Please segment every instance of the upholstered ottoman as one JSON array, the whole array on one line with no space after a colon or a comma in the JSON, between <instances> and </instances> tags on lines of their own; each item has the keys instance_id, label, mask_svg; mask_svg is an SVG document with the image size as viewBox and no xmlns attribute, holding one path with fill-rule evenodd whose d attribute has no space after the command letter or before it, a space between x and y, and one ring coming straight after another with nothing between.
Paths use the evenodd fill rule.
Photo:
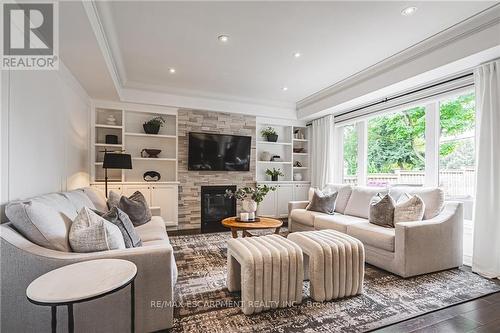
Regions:
<instances>
[{"instance_id":1,"label":"upholstered ottoman","mask_svg":"<svg viewBox=\"0 0 500 333\"><path fill-rule=\"evenodd\" d=\"M324 230L320 231L309 231L292 233L288 235L288 239L300 246L304 254L304 261L308 267L308 272L310 283L310 292L313 299L320 302L353 295L360 294L362 291L364 276L364 264L365 256L363 244L357 239L345 234L332 230Z\"/></svg>"},{"instance_id":2,"label":"upholstered ottoman","mask_svg":"<svg viewBox=\"0 0 500 333\"><path fill-rule=\"evenodd\" d=\"M302 301L302 290L304 274L303 257L301 248L296 244L279 235L265 235L267 236L232 239L228 241L227 260L228 264L227 281L227 286L230 292L241 290L242 312L247 315L272 308L291 306Z\"/></svg>"}]
</instances>

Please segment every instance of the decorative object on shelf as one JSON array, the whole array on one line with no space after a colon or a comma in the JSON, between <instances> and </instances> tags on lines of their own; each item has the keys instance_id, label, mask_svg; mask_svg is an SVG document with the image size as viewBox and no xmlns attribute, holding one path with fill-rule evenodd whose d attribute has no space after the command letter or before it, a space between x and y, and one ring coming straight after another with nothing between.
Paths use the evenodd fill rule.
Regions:
<instances>
[{"instance_id":1,"label":"decorative object on shelf","mask_svg":"<svg viewBox=\"0 0 500 333\"><path fill-rule=\"evenodd\" d=\"M283 161L279 155L274 155L271 159L271 161L276 162L281 162Z\"/></svg>"},{"instance_id":2,"label":"decorative object on shelf","mask_svg":"<svg viewBox=\"0 0 500 333\"><path fill-rule=\"evenodd\" d=\"M148 171L144 173L143 176L144 181L149 182L156 182L160 180L161 178L161 176L159 172L155 171Z\"/></svg>"},{"instance_id":3,"label":"decorative object on shelf","mask_svg":"<svg viewBox=\"0 0 500 333\"><path fill-rule=\"evenodd\" d=\"M266 151L265 151L261 153L260 158L261 161L271 161L272 156L270 152Z\"/></svg>"},{"instance_id":4,"label":"decorative object on shelf","mask_svg":"<svg viewBox=\"0 0 500 333\"><path fill-rule=\"evenodd\" d=\"M303 177L301 173L294 173L293 177L294 181L302 181Z\"/></svg>"},{"instance_id":5,"label":"decorative object on shelf","mask_svg":"<svg viewBox=\"0 0 500 333\"><path fill-rule=\"evenodd\" d=\"M158 156L161 152L163 150L157 149L150 149L146 148L141 151L140 154L142 158L158 158Z\"/></svg>"},{"instance_id":6,"label":"decorative object on shelf","mask_svg":"<svg viewBox=\"0 0 500 333\"><path fill-rule=\"evenodd\" d=\"M272 169L267 169L265 173L266 175L270 176L272 181L278 181L278 177L280 176L284 176L284 175L281 169L272 168L274 169L270 170Z\"/></svg>"},{"instance_id":7,"label":"decorative object on shelf","mask_svg":"<svg viewBox=\"0 0 500 333\"><path fill-rule=\"evenodd\" d=\"M293 150L294 153L305 153L305 148L301 147L294 147Z\"/></svg>"},{"instance_id":8,"label":"decorative object on shelf","mask_svg":"<svg viewBox=\"0 0 500 333\"><path fill-rule=\"evenodd\" d=\"M295 161L293 166L296 167L302 167L303 166L301 162L299 161Z\"/></svg>"},{"instance_id":9,"label":"decorative object on shelf","mask_svg":"<svg viewBox=\"0 0 500 333\"><path fill-rule=\"evenodd\" d=\"M114 115L110 114L106 119L107 125L109 125L116 126L117 124L116 119Z\"/></svg>"},{"instance_id":10,"label":"decorative object on shelf","mask_svg":"<svg viewBox=\"0 0 500 333\"><path fill-rule=\"evenodd\" d=\"M108 144L118 144L118 136L116 135L105 135L105 143Z\"/></svg>"},{"instance_id":11,"label":"decorative object on shelf","mask_svg":"<svg viewBox=\"0 0 500 333\"><path fill-rule=\"evenodd\" d=\"M275 129L271 127L269 127L261 129L261 133L262 137L266 138L267 141L272 142L277 142L278 138L278 135Z\"/></svg>"},{"instance_id":12,"label":"decorative object on shelf","mask_svg":"<svg viewBox=\"0 0 500 333\"><path fill-rule=\"evenodd\" d=\"M143 124L143 128L146 134L158 134L160 130L160 128L164 126L165 122L165 120L162 116L157 116Z\"/></svg>"},{"instance_id":13,"label":"decorative object on shelf","mask_svg":"<svg viewBox=\"0 0 500 333\"><path fill-rule=\"evenodd\" d=\"M258 204L263 201L265 197L269 191L274 191L277 189L275 187L264 185L258 185L254 188L248 187L239 188L235 193L230 190L226 190L225 196L230 198L234 198L233 197L242 202L242 208L244 212L248 213L248 221L255 222L255 212L258 208Z\"/></svg>"},{"instance_id":14,"label":"decorative object on shelf","mask_svg":"<svg viewBox=\"0 0 500 333\"><path fill-rule=\"evenodd\" d=\"M108 180L107 169L132 169L132 160L130 154L126 154L119 152L109 152L105 150L104 153L103 167L105 171L105 191L106 199L108 194Z\"/></svg>"}]
</instances>

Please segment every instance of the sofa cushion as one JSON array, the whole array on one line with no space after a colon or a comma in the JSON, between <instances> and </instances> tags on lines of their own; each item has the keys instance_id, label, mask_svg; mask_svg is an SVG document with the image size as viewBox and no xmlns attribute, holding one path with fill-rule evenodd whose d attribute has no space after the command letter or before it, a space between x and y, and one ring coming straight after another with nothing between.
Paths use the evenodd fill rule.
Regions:
<instances>
[{"instance_id":1,"label":"sofa cushion","mask_svg":"<svg viewBox=\"0 0 500 333\"><path fill-rule=\"evenodd\" d=\"M25 237L32 242L38 245L49 249L66 252L72 252L68 240L69 229L72 222L68 216L43 202L48 202L51 200L27 200L29 201L13 202L8 204L5 211L6 215L16 229ZM54 199L53 195L50 199Z\"/></svg>"},{"instance_id":2,"label":"sofa cushion","mask_svg":"<svg viewBox=\"0 0 500 333\"><path fill-rule=\"evenodd\" d=\"M393 187L389 190L391 195L397 202L404 193L408 193L412 195L417 195L421 198L424 203L425 207L423 219L426 220L431 219L438 215L442 210L444 206L444 192L441 188L431 187Z\"/></svg>"},{"instance_id":3,"label":"sofa cushion","mask_svg":"<svg viewBox=\"0 0 500 333\"><path fill-rule=\"evenodd\" d=\"M337 196L338 192L329 193L325 193L316 189L313 196L311 200L306 208L306 210L325 213L330 215L334 214Z\"/></svg>"},{"instance_id":4,"label":"sofa cushion","mask_svg":"<svg viewBox=\"0 0 500 333\"><path fill-rule=\"evenodd\" d=\"M387 228L372 224L368 222L361 222L363 223L358 223L347 226L347 234L356 238L360 240L363 244L388 251L393 252L395 251L395 228Z\"/></svg>"},{"instance_id":5,"label":"sofa cushion","mask_svg":"<svg viewBox=\"0 0 500 333\"><path fill-rule=\"evenodd\" d=\"M83 207L87 207L92 209L96 209L96 207L87 195L87 194L84 193L83 189L77 189L72 191L66 192L62 192L62 195L66 197L73 205L74 206L76 211L79 212Z\"/></svg>"},{"instance_id":6,"label":"sofa cushion","mask_svg":"<svg viewBox=\"0 0 500 333\"><path fill-rule=\"evenodd\" d=\"M341 184L336 184L330 183L326 185L325 189L326 189L331 192L338 192L337 200L336 203L335 212L337 212L341 214L344 214L347 205L352 191L352 187L351 185Z\"/></svg>"},{"instance_id":7,"label":"sofa cushion","mask_svg":"<svg viewBox=\"0 0 500 333\"><path fill-rule=\"evenodd\" d=\"M403 222L422 221L425 209L425 205L422 199L417 195L412 196L406 193L397 201L394 212L394 225L399 222Z\"/></svg>"},{"instance_id":8,"label":"sofa cushion","mask_svg":"<svg viewBox=\"0 0 500 333\"><path fill-rule=\"evenodd\" d=\"M153 216L150 221L142 225L135 227L135 230L141 239L143 244L147 242L158 240L167 240L168 242L168 237L164 220L159 216Z\"/></svg>"},{"instance_id":9,"label":"sofa cushion","mask_svg":"<svg viewBox=\"0 0 500 333\"><path fill-rule=\"evenodd\" d=\"M361 218L353 216L345 215L341 214L329 215L322 214L324 215L319 215L315 217L314 222L314 228L318 230L329 229L336 230L341 232L346 233L347 227L349 225L355 224L357 223L366 222L366 219Z\"/></svg>"},{"instance_id":10,"label":"sofa cushion","mask_svg":"<svg viewBox=\"0 0 500 333\"><path fill-rule=\"evenodd\" d=\"M102 212L106 212L108 210L107 201L104 192L97 188L93 187L86 187L82 189L84 190L83 191L88 197L92 202L97 210Z\"/></svg>"},{"instance_id":11,"label":"sofa cushion","mask_svg":"<svg viewBox=\"0 0 500 333\"><path fill-rule=\"evenodd\" d=\"M326 215L322 213L313 211L309 211L305 209L296 209L292 210L291 215L290 215L294 222L295 221L296 221L301 224L313 227L314 225L314 220L315 216L324 215Z\"/></svg>"},{"instance_id":12,"label":"sofa cushion","mask_svg":"<svg viewBox=\"0 0 500 333\"><path fill-rule=\"evenodd\" d=\"M148 204L144 196L140 191L136 191L129 197L124 196L120 196L112 191L109 196L108 205L110 209L115 206L119 208L127 214L135 227L146 223L151 220L152 215ZM117 201L117 197L119 197L118 204Z\"/></svg>"},{"instance_id":13,"label":"sofa cushion","mask_svg":"<svg viewBox=\"0 0 500 333\"><path fill-rule=\"evenodd\" d=\"M122 234L125 244L126 248L140 247L142 244L141 240L127 214L123 212L123 211L116 207L112 207L109 211L105 212L101 212L97 210L94 210L95 213L117 226Z\"/></svg>"},{"instance_id":14,"label":"sofa cushion","mask_svg":"<svg viewBox=\"0 0 500 333\"><path fill-rule=\"evenodd\" d=\"M395 202L392 197L388 194L382 197L379 193L373 197L370 203L369 214L369 222L373 224L385 227L394 228L394 218Z\"/></svg>"},{"instance_id":15,"label":"sofa cushion","mask_svg":"<svg viewBox=\"0 0 500 333\"><path fill-rule=\"evenodd\" d=\"M72 221L77 217L78 211L73 203L65 196L61 193L51 193L43 195L34 197L26 200L26 201L37 202L45 205L53 209L62 214L66 217Z\"/></svg>"},{"instance_id":16,"label":"sofa cushion","mask_svg":"<svg viewBox=\"0 0 500 333\"><path fill-rule=\"evenodd\" d=\"M369 215L370 202L373 197L379 193L383 196L387 193L387 189L379 187L367 187L355 186L353 188L346 207L344 214L346 215L350 215L368 219Z\"/></svg>"}]
</instances>

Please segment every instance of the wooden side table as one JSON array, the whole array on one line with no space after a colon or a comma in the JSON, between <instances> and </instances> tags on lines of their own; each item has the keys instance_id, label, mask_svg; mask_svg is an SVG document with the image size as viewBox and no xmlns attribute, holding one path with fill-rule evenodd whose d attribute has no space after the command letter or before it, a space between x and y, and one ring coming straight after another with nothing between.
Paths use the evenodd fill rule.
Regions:
<instances>
[{"instance_id":1,"label":"wooden side table","mask_svg":"<svg viewBox=\"0 0 500 333\"><path fill-rule=\"evenodd\" d=\"M283 222L279 220L265 217L260 217L260 222L240 222L236 221L236 217L230 217L222 220L222 225L226 227L231 229L233 239L234 238L238 238L238 234L237 231L240 230L242 231L242 237L249 237L254 236L247 230L271 229L275 229L274 233L279 234L280 229L283 224Z\"/></svg>"},{"instance_id":2,"label":"wooden side table","mask_svg":"<svg viewBox=\"0 0 500 333\"><path fill-rule=\"evenodd\" d=\"M137 274L137 268L135 264L127 260L115 259L101 259L81 262L58 268L43 275L34 280L27 288L26 293L28 300L34 304L51 307L52 317L51 323L52 331L55 333L57 328L57 306L67 306L68 310L68 330L70 333L74 332L74 327L73 304L85 302L106 296L131 285L131 332L135 332L135 288L134 281Z\"/></svg>"}]
</instances>

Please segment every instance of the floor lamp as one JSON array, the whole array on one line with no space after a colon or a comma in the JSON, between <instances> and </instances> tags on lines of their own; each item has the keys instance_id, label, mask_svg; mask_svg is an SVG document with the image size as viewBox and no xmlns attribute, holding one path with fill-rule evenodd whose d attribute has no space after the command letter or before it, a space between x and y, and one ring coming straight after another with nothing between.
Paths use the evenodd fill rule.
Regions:
<instances>
[{"instance_id":1,"label":"floor lamp","mask_svg":"<svg viewBox=\"0 0 500 333\"><path fill-rule=\"evenodd\" d=\"M105 191L106 199L108 196L108 178L107 169L132 169L132 162L131 155L122 153L110 152L104 151L104 155L103 166L105 173Z\"/></svg>"}]
</instances>

